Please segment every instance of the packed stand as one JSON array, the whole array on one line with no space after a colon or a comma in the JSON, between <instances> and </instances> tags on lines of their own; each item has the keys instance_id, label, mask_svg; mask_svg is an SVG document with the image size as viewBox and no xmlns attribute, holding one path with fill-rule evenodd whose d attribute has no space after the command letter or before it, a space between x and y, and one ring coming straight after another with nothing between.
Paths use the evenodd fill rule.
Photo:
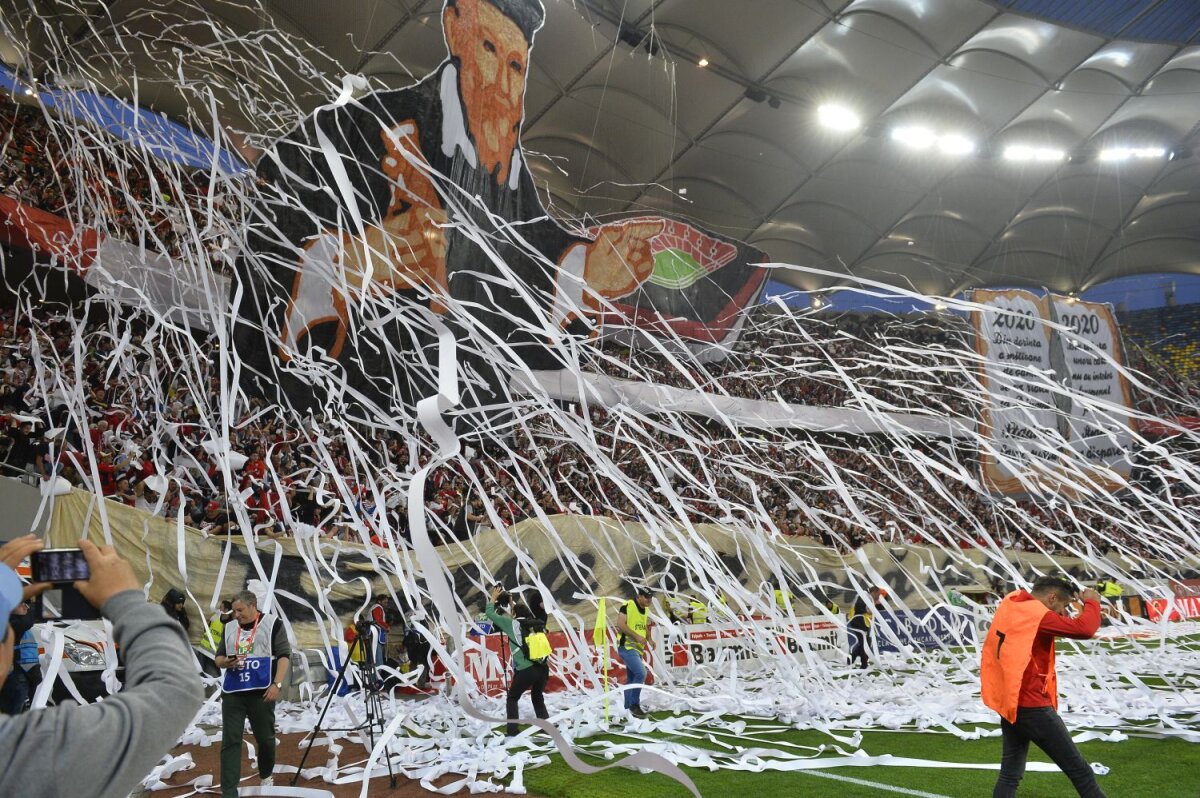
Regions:
<instances>
[{"instance_id":1,"label":"packed stand","mask_svg":"<svg viewBox=\"0 0 1200 798\"><path fill-rule=\"evenodd\" d=\"M4 156L0 164L0 192L22 203L71 219L88 219L97 230L176 258L199 257L219 273L228 274L233 271L228 242L206 220L221 216L227 201L220 183L210 200L210 174L202 171L172 165L150 158L119 138L91 132L83 126L73 127L71 141L62 140L42 109L9 103L0 114L0 138ZM188 251L198 240L203 247L201 252Z\"/></svg>"},{"instance_id":2,"label":"packed stand","mask_svg":"<svg viewBox=\"0 0 1200 798\"><path fill-rule=\"evenodd\" d=\"M1167 554L1136 533L1148 511L1130 507L1124 514L1031 502L991 502L975 485L974 453L961 442L905 439L902 449L894 438L795 432L735 431L715 421L676 416L666 425L594 408L586 419L597 448L579 448L545 417L522 430L513 442L476 444L466 450L467 465L435 469L426 484L425 506L435 534L441 541L465 540L482 527L503 527L539 514L591 514L636 521L662 515L669 506L655 471L665 476L678 501L675 521L745 524L767 533L807 536L847 551L872 541L973 548L994 546L1056 554L1079 553L1090 539L1136 557ZM231 428L231 447L246 460L233 473L233 491L228 491L208 443L212 425L203 416L220 386L208 363L213 343L196 340L193 375L156 376L153 353L174 345L150 319L97 319L81 327L65 316L37 309L32 324L9 309L1 316L5 377L0 392L0 410L8 414L8 430L0 446L10 470L45 478L53 473L128 505L172 519L182 510L190 524L210 535L241 535L238 510L244 511L255 537L285 537L296 524L310 524L326 536L358 542L361 528L376 545L384 544L384 527L406 536L405 479L415 466L428 462L430 446L418 436L343 428L300 434L253 402ZM69 362L78 338L84 347L85 428L70 415L69 404L46 400L66 386L38 382L32 356L35 343L42 357ZM370 464L379 483L395 486L380 495L369 489L360 446L370 437L382 456ZM1196 497L1166 484L1153 487L1181 513L1197 513ZM932 460L964 476L948 480L917 465ZM597 466L596 451L605 452L617 475ZM344 477L345 494L331 487L334 472Z\"/></svg>"}]
</instances>

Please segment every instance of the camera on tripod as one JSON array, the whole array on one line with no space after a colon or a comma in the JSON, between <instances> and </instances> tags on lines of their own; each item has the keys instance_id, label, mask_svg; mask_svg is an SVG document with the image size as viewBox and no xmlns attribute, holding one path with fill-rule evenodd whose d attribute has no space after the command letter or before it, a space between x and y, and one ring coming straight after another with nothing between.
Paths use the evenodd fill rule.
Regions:
<instances>
[{"instance_id":1,"label":"camera on tripod","mask_svg":"<svg viewBox=\"0 0 1200 798\"><path fill-rule=\"evenodd\" d=\"M378 626L373 620L369 619L362 619L356 622L355 627L356 633L361 636L371 634L373 628L378 628Z\"/></svg>"}]
</instances>

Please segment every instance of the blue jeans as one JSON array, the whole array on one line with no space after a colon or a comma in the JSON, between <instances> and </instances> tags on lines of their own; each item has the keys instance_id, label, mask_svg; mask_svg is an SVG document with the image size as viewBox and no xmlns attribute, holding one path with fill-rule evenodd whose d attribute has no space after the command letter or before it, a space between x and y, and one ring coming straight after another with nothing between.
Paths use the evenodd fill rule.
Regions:
<instances>
[{"instance_id":1,"label":"blue jeans","mask_svg":"<svg viewBox=\"0 0 1200 798\"><path fill-rule=\"evenodd\" d=\"M1104 794L1098 784L1091 768L1079 752L1059 715L1052 707L1018 708L1016 723L1012 724L1001 718L1003 746L1000 773L993 792L993 798L1014 798L1025 771L1026 759L1030 741L1042 749L1070 780L1080 796L1084 798L1104 798Z\"/></svg>"},{"instance_id":2,"label":"blue jeans","mask_svg":"<svg viewBox=\"0 0 1200 798\"><path fill-rule=\"evenodd\" d=\"M0 713L8 715L17 715L23 712L31 692L26 672L19 665L15 665L9 674L3 686L0 690Z\"/></svg>"},{"instance_id":3,"label":"blue jeans","mask_svg":"<svg viewBox=\"0 0 1200 798\"><path fill-rule=\"evenodd\" d=\"M377 667L386 665L387 633L381 629L378 632L378 641L375 658Z\"/></svg>"},{"instance_id":4,"label":"blue jeans","mask_svg":"<svg viewBox=\"0 0 1200 798\"><path fill-rule=\"evenodd\" d=\"M641 685L645 683L646 669L642 659L641 653L634 649L619 647L618 652L627 670L626 685ZM626 689L624 696L624 705L626 709L636 706L640 706L640 687Z\"/></svg>"}]
</instances>

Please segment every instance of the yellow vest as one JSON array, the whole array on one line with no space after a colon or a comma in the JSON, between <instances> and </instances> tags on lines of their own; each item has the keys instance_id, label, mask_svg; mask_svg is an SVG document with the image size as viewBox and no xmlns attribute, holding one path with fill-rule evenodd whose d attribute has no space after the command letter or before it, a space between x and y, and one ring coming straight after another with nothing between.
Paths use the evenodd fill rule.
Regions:
<instances>
[{"instance_id":1,"label":"yellow vest","mask_svg":"<svg viewBox=\"0 0 1200 798\"><path fill-rule=\"evenodd\" d=\"M691 622L694 624L705 624L708 620L708 611L707 607L703 602L694 599L690 601L691 615Z\"/></svg>"},{"instance_id":2,"label":"yellow vest","mask_svg":"<svg viewBox=\"0 0 1200 798\"><path fill-rule=\"evenodd\" d=\"M774 592L775 601L779 609L786 611L788 608L788 604L793 595L780 589L776 589Z\"/></svg>"},{"instance_id":3,"label":"yellow vest","mask_svg":"<svg viewBox=\"0 0 1200 798\"><path fill-rule=\"evenodd\" d=\"M348 624L345 628L345 637L349 638L347 645L354 650L351 653L351 661L357 664L362 664L366 662L371 641L369 637L364 639L359 645L355 646L353 642L357 635L357 631L354 624Z\"/></svg>"},{"instance_id":4,"label":"yellow vest","mask_svg":"<svg viewBox=\"0 0 1200 798\"><path fill-rule=\"evenodd\" d=\"M1119 584L1112 580L1110 580L1104 583L1103 594L1104 598L1120 598L1123 594L1123 589Z\"/></svg>"},{"instance_id":5,"label":"yellow vest","mask_svg":"<svg viewBox=\"0 0 1200 798\"><path fill-rule=\"evenodd\" d=\"M630 599L624 606L624 612L626 616L626 623L629 628L644 638L648 629L648 611L642 610L635 599ZM645 654L645 644L642 640L627 639L625 635L621 634L618 647L631 648Z\"/></svg>"},{"instance_id":6,"label":"yellow vest","mask_svg":"<svg viewBox=\"0 0 1200 798\"><path fill-rule=\"evenodd\" d=\"M208 627L208 634L202 636L200 642L201 647L214 652L224 632L225 624L218 614L210 623Z\"/></svg>"}]
</instances>

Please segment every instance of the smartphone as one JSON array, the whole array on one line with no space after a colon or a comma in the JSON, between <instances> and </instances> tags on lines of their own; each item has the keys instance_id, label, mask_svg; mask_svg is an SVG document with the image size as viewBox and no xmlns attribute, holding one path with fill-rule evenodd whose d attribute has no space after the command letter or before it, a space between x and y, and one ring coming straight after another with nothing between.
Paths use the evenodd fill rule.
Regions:
<instances>
[{"instance_id":1,"label":"smartphone","mask_svg":"<svg viewBox=\"0 0 1200 798\"><path fill-rule=\"evenodd\" d=\"M44 549L30 555L32 582L49 582L55 584L68 584L90 578L90 569L82 551L77 548L64 548L60 549Z\"/></svg>"},{"instance_id":2,"label":"smartphone","mask_svg":"<svg viewBox=\"0 0 1200 798\"><path fill-rule=\"evenodd\" d=\"M101 617L99 610L91 605L70 583L55 586L47 590L33 600L33 613L35 618L45 621L96 620Z\"/></svg>"}]
</instances>

